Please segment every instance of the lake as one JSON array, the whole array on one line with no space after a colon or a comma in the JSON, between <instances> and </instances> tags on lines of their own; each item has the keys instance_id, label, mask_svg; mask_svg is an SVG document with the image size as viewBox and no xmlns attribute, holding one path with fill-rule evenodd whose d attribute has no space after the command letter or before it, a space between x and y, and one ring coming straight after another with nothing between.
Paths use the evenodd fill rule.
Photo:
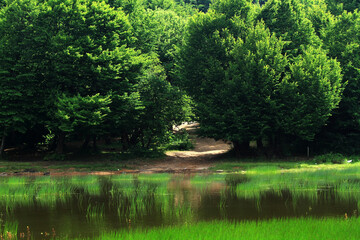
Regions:
<instances>
[{"instance_id":1,"label":"lake","mask_svg":"<svg viewBox=\"0 0 360 240\"><path fill-rule=\"evenodd\" d=\"M353 187L345 191L340 183L336 181L324 181L325 177L309 182L294 182L287 176L274 182L269 180L275 176L269 175L258 177L240 173L235 174L145 174L133 175L129 174L105 176L91 176L53 177L49 176L37 177L0 177L0 218L2 235L6 237L6 232L25 238L29 235L34 239L70 238L85 237L95 237L102 233L123 230L144 229L165 226L190 224L217 220L240 221L258 221L279 218L326 218L331 217L340 218L358 216L360 194L353 190L360 181L352 180ZM281 184L284 181L291 181L291 185Z\"/></svg>"}]
</instances>

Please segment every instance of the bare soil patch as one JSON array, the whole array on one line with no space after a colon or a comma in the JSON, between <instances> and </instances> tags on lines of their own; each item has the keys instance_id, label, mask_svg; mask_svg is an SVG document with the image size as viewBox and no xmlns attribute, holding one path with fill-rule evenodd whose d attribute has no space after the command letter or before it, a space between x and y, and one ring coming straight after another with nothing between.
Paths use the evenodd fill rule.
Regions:
<instances>
[{"instance_id":1,"label":"bare soil patch","mask_svg":"<svg viewBox=\"0 0 360 240\"><path fill-rule=\"evenodd\" d=\"M83 169L78 165L88 164L88 166L106 164L106 159L90 160L86 162L64 162L63 164L58 162L30 161L24 161L24 166L19 161L20 166L16 166L16 162L2 167L5 168L14 168L13 171L0 172L0 176L38 176L42 175L61 176L84 175L108 175L130 173L161 173L165 172L172 173L184 173L205 172L217 162L214 160L231 149L230 144L223 141L218 141L208 138L201 138L195 133L199 126L197 123L187 123L178 127L178 130L185 129L189 134L189 136L194 145L194 149L187 151L167 151L165 157L160 159L152 159L148 160L138 159L134 159L118 162L120 163L112 162L108 163L115 170L91 170L87 168ZM22 159L25 157L20 155Z\"/></svg>"},{"instance_id":2,"label":"bare soil patch","mask_svg":"<svg viewBox=\"0 0 360 240\"><path fill-rule=\"evenodd\" d=\"M198 172L207 171L208 168L214 165L213 159L229 151L231 147L230 144L223 141L215 141L214 139L206 138L201 138L196 135L196 131L198 128L198 124L194 123L190 124L187 123L180 126L179 125L179 129L186 129L190 136L190 138L193 142L195 147L193 150L185 151L170 151L166 152L166 158L160 161L140 167L140 172Z\"/></svg>"}]
</instances>

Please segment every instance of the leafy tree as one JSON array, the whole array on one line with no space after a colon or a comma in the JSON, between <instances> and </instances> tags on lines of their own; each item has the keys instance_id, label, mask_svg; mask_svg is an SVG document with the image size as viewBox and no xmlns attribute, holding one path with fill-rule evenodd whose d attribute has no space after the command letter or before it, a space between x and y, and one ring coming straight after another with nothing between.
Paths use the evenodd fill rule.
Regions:
<instances>
[{"instance_id":1,"label":"leafy tree","mask_svg":"<svg viewBox=\"0 0 360 240\"><path fill-rule=\"evenodd\" d=\"M343 89L341 85L342 78L340 64L334 59L329 60L324 50L317 48L310 47L302 51L305 53L298 56L289 67L291 75L283 80L279 87L279 95L280 103L277 121L285 133L301 137L306 140L313 140L314 136L325 123L329 116L331 116L332 110L336 108L340 102Z\"/></svg>"},{"instance_id":2,"label":"leafy tree","mask_svg":"<svg viewBox=\"0 0 360 240\"><path fill-rule=\"evenodd\" d=\"M5 145L5 138L9 133L16 132L25 132L37 119L41 104L39 97L41 87L40 82L44 79L41 73L37 70L42 67L44 63L38 60L44 58L45 49L43 46L45 41L43 37L37 35L34 31L39 30L33 25L38 17L38 11L39 7L36 1L30 0L21 0L17 1L13 1L0 10L0 100L1 104L0 109L0 125L2 140L0 152L3 152Z\"/></svg>"},{"instance_id":3,"label":"leafy tree","mask_svg":"<svg viewBox=\"0 0 360 240\"><path fill-rule=\"evenodd\" d=\"M53 113L58 110L56 95L64 93L68 96L80 95L84 97L99 93L106 96L111 91L112 96L121 95L133 92L138 79L144 58L131 47L134 42L131 26L125 14L121 10L116 11L103 2L95 1L65 1L51 0L40 2L29 0L15 0L1 11L2 15L1 28L2 33L1 49L2 57L1 74L2 95L4 106L4 122L2 126L10 131L18 131L26 128L25 120L42 122L46 124L53 119ZM5 122L12 122L13 126L7 126ZM28 112L36 113L36 119ZM19 99L16 106L12 102ZM16 121L11 121L10 114Z\"/></svg>"},{"instance_id":4,"label":"leafy tree","mask_svg":"<svg viewBox=\"0 0 360 240\"><path fill-rule=\"evenodd\" d=\"M122 114L116 114L110 113L105 127L110 126L113 136L120 136L121 142L124 150L139 147L145 149L155 149L168 140L167 137L174 124L178 124L186 120L189 112L189 102L184 93L177 88L172 86L166 79L166 76L163 67L157 63L152 59L141 78L135 92L130 95L118 96L112 100L117 102L111 108Z\"/></svg>"},{"instance_id":5,"label":"leafy tree","mask_svg":"<svg viewBox=\"0 0 360 240\"><path fill-rule=\"evenodd\" d=\"M358 143L360 139L360 114L358 106L359 101L360 87L359 81L360 77L360 33L360 13L356 11L353 13L344 13L337 18L324 32L323 37L324 45L327 49L331 57L336 58L341 64L343 76L343 82L348 84L345 89L343 98L338 108L330 119L327 125L317 139L320 143L318 147L325 150L336 151L342 151L348 153L354 153L359 151Z\"/></svg>"},{"instance_id":6,"label":"leafy tree","mask_svg":"<svg viewBox=\"0 0 360 240\"><path fill-rule=\"evenodd\" d=\"M139 84L139 88L140 98L144 106L144 110L140 113L140 117L138 119L139 129L141 129L140 140L142 147L148 148L152 147L155 148L168 140L167 136L173 125L177 125L186 120L189 113L189 103L186 95L176 87L173 87L166 79L165 71L160 66L155 66L148 69Z\"/></svg>"},{"instance_id":7,"label":"leafy tree","mask_svg":"<svg viewBox=\"0 0 360 240\"><path fill-rule=\"evenodd\" d=\"M173 76L174 72L176 59L177 49L179 45L183 42L186 29L187 17L180 15L176 14L175 12L170 10L166 11L158 10L153 12L152 16L154 21L158 23L157 27L153 30L156 34L156 38L152 45L156 48L156 52L161 63L165 71L165 73L169 82L172 82L175 76Z\"/></svg>"},{"instance_id":8,"label":"leafy tree","mask_svg":"<svg viewBox=\"0 0 360 240\"><path fill-rule=\"evenodd\" d=\"M325 0L303 0L301 1L304 5L304 9L305 9L306 16L311 22L315 30L315 33L319 36L321 35L322 31L324 31L333 20L334 22L334 17L328 9L328 5L327 5Z\"/></svg>"},{"instance_id":9,"label":"leafy tree","mask_svg":"<svg viewBox=\"0 0 360 240\"><path fill-rule=\"evenodd\" d=\"M260 93L251 91L262 91L254 86L253 77L256 78L260 68L265 76L267 71L261 68L268 63L257 66L257 60L259 60L258 52L253 53L249 48L256 49L256 37L261 38L257 43L267 44L270 42L264 41L264 35L260 33L255 33L262 31L252 29L253 33L248 40L238 40L230 33L231 21L224 16L210 11L206 15L200 14L191 20L188 30L188 34L186 44L182 51L182 61L183 85L194 99L196 106L196 113L199 118L202 134L206 136L232 141L237 151L247 142L258 137L266 127L267 123L266 117L259 119L252 124L250 120L251 116L242 114L249 110L256 115L271 105L265 101L260 103L252 100L262 98ZM266 78L262 78L258 85L264 87L265 82L271 77ZM263 96L268 91L265 87ZM277 43L277 39L273 39L273 43ZM253 109L257 104L257 110ZM279 47L283 44L279 42ZM269 49L267 47L262 50ZM260 94L259 98L256 94ZM252 127L256 125L256 129Z\"/></svg>"},{"instance_id":10,"label":"leafy tree","mask_svg":"<svg viewBox=\"0 0 360 240\"><path fill-rule=\"evenodd\" d=\"M185 44L181 51L181 68L178 72L182 75L183 86L185 87L197 103L206 94L211 95L212 91L210 86L223 79L225 74L224 69L225 68L229 58L229 54L226 49L232 47L233 42L222 42L220 36L228 36L230 35L228 27L230 28L232 23L228 20L224 16L211 11L206 14L199 14L190 19ZM197 89L201 89L202 91L198 93ZM190 87L191 86L196 86L196 88Z\"/></svg>"},{"instance_id":11,"label":"leafy tree","mask_svg":"<svg viewBox=\"0 0 360 240\"><path fill-rule=\"evenodd\" d=\"M79 94L83 95L99 93L105 95L111 92L111 95L114 99L113 103L109 105L112 113L112 119L116 116L123 116L123 112L119 112L120 109L114 104L118 103L117 99L122 98L127 95L131 95L137 91L136 86L141 68L145 58L132 48L130 46L135 44L130 24L125 14L119 10L115 11L106 4L102 2L98 2L86 1L86 2L69 5L61 11L70 11L60 15L65 18L61 22L65 22L69 21L74 26L63 27L59 33L54 38L53 44L60 48L60 53L56 52L53 56L57 57L57 63L55 75L61 78L49 83L58 84L63 82L62 87L58 91L70 94ZM104 132L98 134L104 135L109 133L109 128L104 126ZM108 124L113 125L114 123L108 120ZM56 89L55 85L50 89ZM132 106L125 103L125 106Z\"/></svg>"},{"instance_id":12,"label":"leafy tree","mask_svg":"<svg viewBox=\"0 0 360 240\"><path fill-rule=\"evenodd\" d=\"M284 48L284 52L285 52L291 57L296 56L301 53L302 46L320 46L321 42L319 38L315 33L315 31L310 20L306 18L306 15L304 9L298 0L286 0L282 1L278 0L269 0L263 7L258 17L259 20L263 20L270 31L276 33L276 36L281 38L288 43Z\"/></svg>"},{"instance_id":13,"label":"leafy tree","mask_svg":"<svg viewBox=\"0 0 360 240\"><path fill-rule=\"evenodd\" d=\"M115 1L116 7L120 7L128 9L129 18L134 31L134 35L136 38L135 45L139 50L146 55L146 62L143 68L143 72L139 77L139 84L134 88L134 92L126 95L118 95L116 99L113 98L113 105L112 109L118 109L119 115L109 114L109 118L115 124L110 124L113 134L116 125L116 134L120 135L124 150L140 145L145 148L153 148L166 140L166 136L174 123L179 123L180 119L184 120L184 112L182 109L189 105L186 100L186 96L176 88L169 85L169 82L173 82L175 61L177 45L182 42L185 29L187 16L192 13L187 7L171 1L134 1L134 8L126 8L127 1ZM180 108L181 104L185 105Z\"/></svg>"},{"instance_id":14,"label":"leafy tree","mask_svg":"<svg viewBox=\"0 0 360 240\"><path fill-rule=\"evenodd\" d=\"M348 12L353 12L360 7L360 2L357 0L325 0L331 13L335 15L340 15L342 14L344 10Z\"/></svg>"},{"instance_id":15,"label":"leafy tree","mask_svg":"<svg viewBox=\"0 0 360 240\"><path fill-rule=\"evenodd\" d=\"M65 139L65 133L71 133L76 132L89 137L97 134L101 130L100 127L110 110L109 106L111 102L110 96L103 97L98 94L84 97L77 95L73 97L69 97L64 94L59 97L55 103L56 111L52 120L49 124L52 132L59 133L59 143L57 147L57 153L63 153L63 146Z\"/></svg>"},{"instance_id":16,"label":"leafy tree","mask_svg":"<svg viewBox=\"0 0 360 240\"><path fill-rule=\"evenodd\" d=\"M282 40L281 34L286 37L287 33L273 33L260 22L253 28L237 17L231 18L215 12L210 11L206 14L199 14L190 21L186 43L182 51L182 83L196 103L197 113L201 125L202 135L232 141L237 153L243 152L248 145L249 140L274 139L280 139L284 135L291 135L307 140L313 139L314 135L325 122L339 102L342 90L340 68L337 62L328 58L323 50L318 47L312 47L309 42L303 43L298 39L297 47L307 46L300 50L289 48L289 44ZM247 27L246 31L239 33L237 29ZM288 51L295 53L297 57L293 55L287 56ZM271 143L277 148L278 140ZM313 37L312 31L309 39Z\"/></svg>"},{"instance_id":17,"label":"leafy tree","mask_svg":"<svg viewBox=\"0 0 360 240\"><path fill-rule=\"evenodd\" d=\"M231 18L235 16L235 15L240 17L242 19L247 19L252 12L252 8L254 7L251 0L215 0L217 1L213 1L211 5L211 9L215 10L217 13L221 13L225 15L226 17Z\"/></svg>"},{"instance_id":18,"label":"leafy tree","mask_svg":"<svg viewBox=\"0 0 360 240\"><path fill-rule=\"evenodd\" d=\"M207 12L211 3L211 1L209 0L186 0L182 1L188 4L192 5L197 9L202 12Z\"/></svg>"},{"instance_id":19,"label":"leafy tree","mask_svg":"<svg viewBox=\"0 0 360 240\"><path fill-rule=\"evenodd\" d=\"M177 46L182 43L185 29L188 17L195 12L194 10L175 2L168 6L164 6L165 1L135 1L135 7L128 12L130 21L134 31L134 35L136 39L135 46L144 53L149 55L156 60L158 57L166 72L168 81L172 82L175 60ZM116 1L116 7L126 7L126 1ZM149 5L156 4L153 6Z\"/></svg>"},{"instance_id":20,"label":"leafy tree","mask_svg":"<svg viewBox=\"0 0 360 240\"><path fill-rule=\"evenodd\" d=\"M226 107L222 119L226 134L226 139L232 141L238 154L247 149L250 140L259 140L272 134L275 129L279 128L274 121L278 109L276 95L277 87L282 79L288 61L286 57L281 53L284 43L273 35L265 28L263 24L259 24L249 30L244 40L240 39L236 42L231 53L231 59L227 76L222 84L216 88L221 96L217 96L222 99L222 105ZM219 116L221 116L221 108L216 108L220 110Z\"/></svg>"},{"instance_id":21,"label":"leafy tree","mask_svg":"<svg viewBox=\"0 0 360 240\"><path fill-rule=\"evenodd\" d=\"M133 84L141 67L140 63L134 64L134 62L139 62L138 53L131 46L134 42L130 24L125 14L121 11L115 11L108 5L103 2L91 1L79 1L75 2L69 1L60 5L57 0L52 0L47 3L50 7L49 12L44 12L44 18L54 21L63 27L54 30L52 39L50 43L54 51L50 53L51 60L56 62L52 74L56 77L52 82L48 80L48 87L64 92L85 94L106 93L111 90L118 90L127 91L129 87ZM62 17L55 17L59 15Z\"/></svg>"}]
</instances>

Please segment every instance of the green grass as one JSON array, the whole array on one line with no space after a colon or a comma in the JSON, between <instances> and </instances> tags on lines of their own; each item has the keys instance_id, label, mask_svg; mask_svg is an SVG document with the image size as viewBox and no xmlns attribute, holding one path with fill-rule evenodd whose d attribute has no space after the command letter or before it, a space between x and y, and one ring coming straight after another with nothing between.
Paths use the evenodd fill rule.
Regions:
<instances>
[{"instance_id":1,"label":"green grass","mask_svg":"<svg viewBox=\"0 0 360 240\"><path fill-rule=\"evenodd\" d=\"M98 239L114 239L133 240L138 239L177 240L181 240L185 239L190 240L207 239L212 240L221 239L236 239L257 240L261 239L272 240L287 240L291 239L302 240L312 240L316 239L327 240L338 240L336 239L357 240L360 236L360 218L353 218L349 219L341 218L328 218L324 219L302 218L300 219L274 219L267 221L255 221L235 222L219 221L213 222L189 223L182 226L175 226L155 228L144 230L138 229L130 231L122 231L102 234Z\"/></svg>"},{"instance_id":2,"label":"green grass","mask_svg":"<svg viewBox=\"0 0 360 240\"><path fill-rule=\"evenodd\" d=\"M77 171L82 172L105 171L117 171L123 169L127 169L131 170L134 169L131 162L123 162L115 161L106 160L102 161L73 161L75 162L67 161L53 161L31 162L18 162L0 161L0 173L17 173L40 172L46 172L50 170L52 171L59 172Z\"/></svg>"},{"instance_id":3,"label":"green grass","mask_svg":"<svg viewBox=\"0 0 360 240\"><path fill-rule=\"evenodd\" d=\"M328 153L328 154L319 155L312 158L306 159L302 158L296 159L298 158L278 159L254 158L243 159L233 158L226 158L218 160L215 164L215 166L211 167L210 170L216 171L216 170L233 171L245 170L251 168L259 166L277 166L281 168L297 168L300 166L309 166L330 165L335 164L336 167L340 164L348 165L346 161L351 161L351 163L356 163L360 162L360 155L353 155L345 156L341 154Z\"/></svg>"},{"instance_id":4,"label":"green grass","mask_svg":"<svg viewBox=\"0 0 360 240\"><path fill-rule=\"evenodd\" d=\"M287 240L291 239L302 240L344 240L357 240L360 236L360 218L344 218L327 218L319 219L311 218L289 219L274 219L263 221L250 221L234 222L224 221L202 222L197 223L189 222L182 225L178 225L146 229L131 229L131 225L127 229L114 232L108 232L89 238L80 238L58 237L55 239L75 239L79 240L92 239L100 239L105 240L109 239L136 240L150 239L165 240L196 240L200 239L205 240L239 239L254 240L264 239L269 240ZM9 239L7 232L11 233L13 239L22 239L16 238L17 226L17 222L13 223L5 223L1 230L0 235L5 239Z\"/></svg>"},{"instance_id":5,"label":"green grass","mask_svg":"<svg viewBox=\"0 0 360 240\"><path fill-rule=\"evenodd\" d=\"M195 145L195 139L189 137L191 136L185 131L183 130L175 134L171 134L169 135L169 139L170 141L162 146L162 149L165 150L179 150L181 151L194 149Z\"/></svg>"},{"instance_id":6,"label":"green grass","mask_svg":"<svg viewBox=\"0 0 360 240\"><path fill-rule=\"evenodd\" d=\"M212 167L209 169L213 171L222 170L232 172L236 172L244 170L251 169L257 167L277 167L286 169L291 168L296 168L300 167L301 164L307 164L303 162L272 162L260 161L256 162L246 161L233 160L229 161L227 160L223 160L225 161L219 161L221 162L214 164L216 165Z\"/></svg>"},{"instance_id":7,"label":"green grass","mask_svg":"<svg viewBox=\"0 0 360 240\"><path fill-rule=\"evenodd\" d=\"M0 161L0 172L16 172L27 171L25 172L34 171L45 171L43 164L34 164L30 162L16 162L4 161Z\"/></svg>"},{"instance_id":8,"label":"green grass","mask_svg":"<svg viewBox=\"0 0 360 240\"><path fill-rule=\"evenodd\" d=\"M206 189L212 183L218 183L233 187L238 197L253 198L259 199L265 191L271 191L276 194L281 195L281 190L288 190L295 197L307 196L316 200L319 190L333 189L342 200L350 197L360 199L360 163L346 164L317 164L295 163L243 163L231 164L225 163L229 167L238 166L237 171L225 172L221 174L198 175L191 179L191 183L196 187Z\"/></svg>"},{"instance_id":9,"label":"green grass","mask_svg":"<svg viewBox=\"0 0 360 240\"><path fill-rule=\"evenodd\" d=\"M136 215L146 214L146 203L145 199L150 195L152 195L161 208L169 208L167 186L171 176L167 174L143 175L135 175L123 174L105 177L100 177L91 175L70 177L56 177L46 176L33 178L25 177L6 177L0 178L0 208L5 209L7 213L11 214L17 207L30 208L36 205L40 205L49 209L53 209L59 205L67 205L75 196L77 199L77 206L70 205L81 210L87 217L92 218L98 216L102 216L104 207L102 204L92 200L102 196L108 197L107 208L119 213L119 217L132 217L134 220ZM126 204L127 208L123 209Z\"/></svg>"}]
</instances>

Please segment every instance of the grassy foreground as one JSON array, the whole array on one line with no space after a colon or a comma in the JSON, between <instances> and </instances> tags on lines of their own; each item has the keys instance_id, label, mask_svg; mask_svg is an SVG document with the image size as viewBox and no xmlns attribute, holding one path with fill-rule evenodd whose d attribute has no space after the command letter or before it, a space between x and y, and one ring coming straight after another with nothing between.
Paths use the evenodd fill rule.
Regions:
<instances>
[{"instance_id":1,"label":"grassy foreground","mask_svg":"<svg viewBox=\"0 0 360 240\"><path fill-rule=\"evenodd\" d=\"M327 240L346 239L348 240L360 238L360 218L350 218L348 219L344 217L343 219L328 218L326 219L308 219L304 218L298 219L275 219L267 221L254 221L235 223L221 221L206 223L205 222L183 226L179 226L167 227L145 230L124 231L120 232L108 233L102 235L97 239L126 239L130 240L141 239L153 239L162 240L169 239L174 240L181 239L192 240L209 239L213 240L220 239L240 239L253 240L265 239L270 240L295 239L300 240L304 239L311 240L315 239L320 240Z\"/></svg>"}]
</instances>

